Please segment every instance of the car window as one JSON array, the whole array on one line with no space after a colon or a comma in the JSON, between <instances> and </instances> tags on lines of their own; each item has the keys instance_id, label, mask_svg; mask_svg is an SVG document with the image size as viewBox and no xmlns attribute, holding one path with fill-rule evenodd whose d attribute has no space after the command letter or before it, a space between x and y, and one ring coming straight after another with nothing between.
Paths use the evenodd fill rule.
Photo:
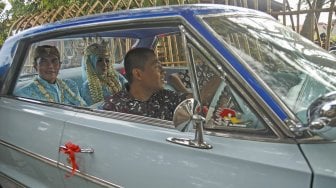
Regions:
<instances>
[{"instance_id":1,"label":"car window","mask_svg":"<svg viewBox=\"0 0 336 188\"><path fill-rule=\"evenodd\" d=\"M180 34L170 34L172 35L160 36L159 36L155 47L154 48L158 57L158 58L164 67L186 67L186 61L184 49L182 44L182 38Z\"/></svg>"},{"instance_id":2,"label":"car window","mask_svg":"<svg viewBox=\"0 0 336 188\"><path fill-rule=\"evenodd\" d=\"M264 124L250 108L246 102L240 96L238 92L234 90L226 80L225 74L220 74L214 67L215 63L208 59L199 51L194 46L190 45L189 49L192 55L192 60L194 64L194 69L196 74L195 77L197 81L198 90L203 113L206 122L205 127L210 130L236 131L247 132L262 132L266 130L266 126Z\"/></svg>"},{"instance_id":3,"label":"car window","mask_svg":"<svg viewBox=\"0 0 336 188\"><path fill-rule=\"evenodd\" d=\"M115 64L119 64L123 63L123 58L126 53L137 41L137 39L129 38L111 38L84 37L71 39L66 38L62 39L52 39L31 44L31 46L28 51L26 59L22 70L20 75L31 74L37 73L33 66L33 51L37 46L46 45L50 45L55 46L59 49L61 58L62 66L61 70L69 68L77 67L81 66L81 61L83 57L85 47L93 43L98 42L104 40L108 41L108 45L110 57L110 60Z\"/></svg>"},{"instance_id":4,"label":"car window","mask_svg":"<svg viewBox=\"0 0 336 188\"><path fill-rule=\"evenodd\" d=\"M77 97L76 91L80 92L78 97L83 97L81 92L83 85L87 77L84 76L85 69L83 67L85 48L92 44L105 42L104 43L107 49L108 62L112 65L114 69L122 75L124 70L123 65L123 58L126 53L132 46L136 44L138 40L134 38L108 37L99 37L99 34L93 37L91 33L86 37L84 33L82 37L72 36L63 36L63 37L36 42L31 44L27 50L25 57L14 91L14 95L17 96L45 101L67 104L67 103L62 102L62 97L67 97L66 91L64 96L57 96L60 100L51 101L44 97L36 97L36 95L44 95L44 88L38 88L36 92L31 91L23 93L22 88L26 87L33 82L39 76L34 64L34 52L37 47L46 45L51 46L55 46L59 52L59 60L61 64L57 78L65 81L65 85L67 85L73 94L72 99ZM70 103L70 105L78 106L78 105ZM77 89L72 90L72 86ZM83 106L91 106L89 104Z\"/></svg>"},{"instance_id":5,"label":"car window","mask_svg":"<svg viewBox=\"0 0 336 188\"><path fill-rule=\"evenodd\" d=\"M204 18L204 20L211 28L212 32L216 33L218 38L247 64L252 69L254 74L258 76L283 102L300 119L302 124L307 124L308 120L307 115L307 110L310 104L319 97L329 92L336 90L336 78L335 69L336 71L335 57L330 54L310 41L302 37L297 33L293 32L290 28L285 27L275 20L269 18L252 15L245 15L240 17L234 16L221 16L213 16Z\"/></svg>"},{"instance_id":6,"label":"car window","mask_svg":"<svg viewBox=\"0 0 336 188\"><path fill-rule=\"evenodd\" d=\"M185 54L182 41L182 38L180 34L171 34L173 35L162 36L158 36L156 45L154 48L155 52L165 71L166 75L166 79L167 83L166 82L165 88L171 90L179 92L190 92L190 79Z\"/></svg>"}]
</instances>

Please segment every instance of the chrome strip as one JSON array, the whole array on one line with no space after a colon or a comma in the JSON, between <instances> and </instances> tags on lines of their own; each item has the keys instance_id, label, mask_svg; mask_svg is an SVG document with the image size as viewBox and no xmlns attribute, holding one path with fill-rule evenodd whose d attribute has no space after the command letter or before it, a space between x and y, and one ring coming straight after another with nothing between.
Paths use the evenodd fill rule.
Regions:
<instances>
[{"instance_id":1,"label":"chrome strip","mask_svg":"<svg viewBox=\"0 0 336 188\"><path fill-rule=\"evenodd\" d=\"M89 181L97 184L101 186L108 187L119 188L123 188L122 186L115 184L112 183L99 178L76 170L76 173L74 175L78 176L85 179ZM63 170L68 172L69 173L73 172L72 171L72 167L66 165L62 163L58 163L59 165L58 167Z\"/></svg>"},{"instance_id":2,"label":"chrome strip","mask_svg":"<svg viewBox=\"0 0 336 188\"><path fill-rule=\"evenodd\" d=\"M57 163L57 161L53 160L37 154L16 146L5 141L1 139L0 142L1 145L5 145L4 146L14 150L30 157L34 158L47 164L54 167L59 168L70 173L71 173L72 168L61 163ZM117 185L99 178L82 172L77 170L75 174L74 175L78 176L88 181L101 185L101 186L118 188L122 188L122 186Z\"/></svg>"},{"instance_id":3,"label":"chrome strip","mask_svg":"<svg viewBox=\"0 0 336 188\"><path fill-rule=\"evenodd\" d=\"M15 184L15 188L24 188L28 186L26 186L20 182L19 182L16 180L8 176L2 172L0 172L0 181L2 177L3 178L10 182L10 183ZM0 184L0 187L4 185Z\"/></svg>"},{"instance_id":4,"label":"chrome strip","mask_svg":"<svg viewBox=\"0 0 336 188\"><path fill-rule=\"evenodd\" d=\"M86 114L97 115L103 117L111 118L121 120L130 122L139 123L155 126L164 128L175 129L175 126L174 126L172 121L165 120L161 119L148 117L137 115L124 113L111 111L101 110L95 110L91 112L88 113L87 109L86 111L81 111L81 112Z\"/></svg>"},{"instance_id":5,"label":"chrome strip","mask_svg":"<svg viewBox=\"0 0 336 188\"><path fill-rule=\"evenodd\" d=\"M91 109L87 107L80 107L63 104L52 103L44 101L40 101L38 100L19 97L3 96L6 98L14 100L20 100L20 101L33 103L38 105L42 105L47 107L51 107L58 108L84 114L95 115L102 117L111 118L120 120L146 124L159 127L166 128L174 129L175 128L172 121L165 120L154 118L137 115L129 114L118 112L103 110L95 109Z\"/></svg>"},{"instance_id":6,"label":"chrome strip","mask_svg":"<svg viewBox=\"0 0 336 188\"><path fill-rule=\"evenodd\" d=\"M193 63L194 57L194 55L192 51L191 51L189 47L188 49L186 35L187 33L182 25L180 25L179 28L180 29L183 46L187 61L189 70L192 74L190 75L191 83L190 81L191 85L192 91L195 96L196 100L201 101L200 94L200 92L198 80L197 80L195 75L197 75L196 66L194 62Z\"/></svg>"},{"instance_id":7,"label":"chrome strip","mask_svg":"<svg viewBox=\"0 0 336 188\"><path fill-rule=\"evenodd\" d=\"M41 161L48 164L49 165L54 166L52 167L57 167L57 161L50 159L40 155L34 153L29 151L22 148L20 148L1 139L0 142L1 145L5 145L4 146L14 150L18 152L23 153L23 154L31 157Z\"/></svg>"},{"instance_id":8,"label":"chrome strip","mask_svg":"<svg viewBox=\"0 0 336 188\"><path fill-rule=\"evenodd\" d=\"M238 134L235 132L232 133L224 130L226 132L219 132L217 131L215 132L211 130L211 131L207 129L207 130L204 131L204 134L207 135L219 137L236 139L253 141L262 142L281 143L293 144L297 144L297 143L296 139L290 138L269 137L268 137L264 135L260 136L261 135L253 135L246 133L247 134L240 133ZM212 142L207 141L210 143Z\"/></svg>"}]
</instances>

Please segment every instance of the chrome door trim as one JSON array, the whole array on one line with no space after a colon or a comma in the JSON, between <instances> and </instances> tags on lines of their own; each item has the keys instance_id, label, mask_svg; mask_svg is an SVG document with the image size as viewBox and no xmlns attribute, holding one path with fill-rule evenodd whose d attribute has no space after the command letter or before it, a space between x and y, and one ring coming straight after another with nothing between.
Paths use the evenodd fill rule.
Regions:
<instances>
[{"instance_id":1,"label":"chrome door trim","mask_svg":"<svg viewBox=\"0 0 336 188\"><path fill-rule=\"evenodd\" d=\"M24 188L28 187L26 186L22 183L6 175L5 173L1 172L0 173L0 179L3 178L7 180L13 184L10 185L14 184L16 188ZM4 186L2 185L0 184L0 186Z\"/></svg>"},{"instance_id":2,"label":"chrome door trim","mask_svg":"<svg viewBox=\"0 0 336 188\"><path fill-rule=\"evenodd\" d=\"M53 167L55 167L63 170L67 172L71 173L72 169L72 167L68 166L65 165L49 158L45 157L35 153L22 148L16 146L5 141L1 139L0 142L0 144L4 146L14 150L28 156L40 161L41 161ZM85 179L86 180L100 185L105 187L122 188L124 188L122 186L115 184L111 182L106 181L97 177L84 173L78 170L77 170L75 174L74 175L78 176Z\"/></svg>"},{"instance_id":3,"label":"chrome door trim","mask_svg":"<svg viewBox=\"0 0 336 188\"><path fill-rule=\"evenodd\" d=\"M97 177L91 175L86 173L81 172L78 170L75 171L77 172L73 175L76 175L80 177L96 184L98 184L105 187L119 188L123 188L122 186L109 182ZM72 171L72 167L66 165L62 163L58 163L59 166L58 167L64 171L65 171L70 174Z\"/></svg>"},{"instance_id":4,"label":"chrome door trim","mask_svg":"<svg viewBox=\"0 0 336 188\"><path fill-rule=\"evenodd\" d=\"M5 141L1 139L0 142L0 144L4 146L14 150L23 154L31 157L38 160L48 164L54 167L57 167L57 161L51 159L37 154L22 148L16 146Z\"/></svg>"}]
</instances>

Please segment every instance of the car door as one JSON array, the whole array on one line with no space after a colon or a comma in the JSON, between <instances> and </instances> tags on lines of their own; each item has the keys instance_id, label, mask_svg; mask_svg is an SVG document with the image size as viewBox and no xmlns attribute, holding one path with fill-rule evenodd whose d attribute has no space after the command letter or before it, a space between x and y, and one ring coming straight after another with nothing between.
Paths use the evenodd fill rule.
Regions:
<instances>
[{"instance_id":1,"label":"car door","mask_svg":"<svg viewBox=\"0 0 336 188\"><path fill-rule=\"evenodd\" d=\"M336 153L336 149L335 151L336 144L333 142L321 142L317 143L305 143L301 144L301 147L310 164L312 169L314 172L314 177L312 185L312 187L325 188L330 188L335 186L336 182L336 165L334 161L335 159Z\"/></svg>"},{"instance_id":2,"label":"car door","mask_svg":"<svg viewBox=\"0 0 336 188\"><path fill-rule=\"evenodd\" d=\"M204 139L206 143L211 144L211 149L203 149L185 146L166 141L169 137L191 139L195 137L194 131L181 133L174 129L173 122L115 112L109 112L98 110L90 112L83 111L74 118L66 122L63 136L61 140L62 145L70 142L82 148L90 150L94 153L76 153L76 163L79 169L74 175L99 186L126 187L268 187L310 187L311 179L311 171L295 140L286 137L271 123L262 118L267 116L261 112L257 113L230 83L220 79L220 85L212 89L201 84L210 81L210 86L216 84L214 80L207 80L207 75L220 77L219 70L216 70L215 60L210 58L208 68L201 71L196 71L198 62L207 58L190 43L188 53L190 58L195 65L190 66L189 73L194 70L195 74L189 75L197 86L194 90L194 96L198 95L202 98L201 102L207 110L206 119L208 118ZM223 116L220 120L213 114L220 114L216 104L228 104L225 109L230 112L236 112L238 116ZM67 162L68 155L61 155L60 162L70 173L72 169L72 164ZM229 93L235 100L222 101L220 95L228 97ZM207 74L202 77L202 73Z\"/></svg>"},{"instance_id":3,"label":"car door","mask_svg":"<svg viewBox=\"0 0 336 188\"><path fill-rule=\"evenodd\" d=\"M1 118L0 135L0 162L1 160L0 168L1 174L9 181L13 181L17 184L26 187L63 187L63 182L57 166L58 156L58 148L60 140L64 127L64 121L76 113L70 111L64 110L48 105L43 104L38 101L21 100L12 97L2 96L0 99L0 114Z\"/></svg>"},{"instance_id":4,"label":"car door","mask_svg":"<svg viewBox=\"0 0 336 188\"><path fill-rule=\"evenodd\" d=\"M29 187L64 187L63 178L60 173L58 166L59 154L59 144L64 128L66 120L73 117L76 113L74 107L27 98L17 94L16 91L30 83L35 78L36 73L32 65L32 61L31 54L34 49L34 45L24 45L23 41L15 51L22 53L17 53L15 59L20 59L20 61L12 63L11 72L5 79L0 98L0 159L0 174L2 178L0 185L4 187L10 186ZM26 46L23 51L23 46Z\"/></svg>"},{"instance_id":5,"label":"car door","mask_svg":"<svg viewBox=\"0 0 336 188\"><path fill-rule=\"evenodd\" d=\"M311 174L308 166L298 147L295 143L282 143L275 138L265 142L262 136L258 139L235 138L225 135L206 135L204 140L212 145L213 149L200 149L183 146L165 141L167 137L186 138L193 138L194 133L181 133L172 128L171 122L125 114L112 113L104 118L99 112L90 114L84 113L77 114L75 118L66 122L65 130L61 141L62 145L70 141L84 149L93 149L94 153L76 153L76 162L80 171L75 174L87 181L103 186L122 187L247 187L270 187L309 187ZM70 173L72 165L67 162L67 155L61 154L60 163L66 165L68 170L65 174ZM69 177L67 186L72 187Z\"/></svg>"}]
</instances>

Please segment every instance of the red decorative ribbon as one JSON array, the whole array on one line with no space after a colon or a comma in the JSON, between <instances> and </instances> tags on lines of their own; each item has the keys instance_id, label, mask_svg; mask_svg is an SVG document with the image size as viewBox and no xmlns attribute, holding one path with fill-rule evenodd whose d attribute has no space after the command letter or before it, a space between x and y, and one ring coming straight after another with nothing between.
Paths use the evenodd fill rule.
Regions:
<instances>
[{"instance_id":1,"label":"red decorative ribbon","mask_svg":"<svg viewBox=\"0 0 336 188\"><path fill-rule=\"evenodd\" d=\"M65 148L60 148L60 150L59 151L64 153L68 155L68 157L67 159L70 164L71 162L72 167L72 171L70 175L66 175L66 177L68 177L73 176L76 170L78 170L78 166L76 162L75 155L75 153L77 153L81 151L80 147L79 146L74 144L70 142L68 142L65 144Z\"/></svg>"},{"instance_id":2,"label":"red decorative ribbon","mask_svg":"<svg viewBox=\"0 0 336 188\"><path fill-rule=\"evenodd\" d=\"M225 108L221 109L221 110L219 114L222 118L227 117L231 118L232 117L236 117L236 112L233 110L228 108Z\"/></svg>"}]
</instances>

